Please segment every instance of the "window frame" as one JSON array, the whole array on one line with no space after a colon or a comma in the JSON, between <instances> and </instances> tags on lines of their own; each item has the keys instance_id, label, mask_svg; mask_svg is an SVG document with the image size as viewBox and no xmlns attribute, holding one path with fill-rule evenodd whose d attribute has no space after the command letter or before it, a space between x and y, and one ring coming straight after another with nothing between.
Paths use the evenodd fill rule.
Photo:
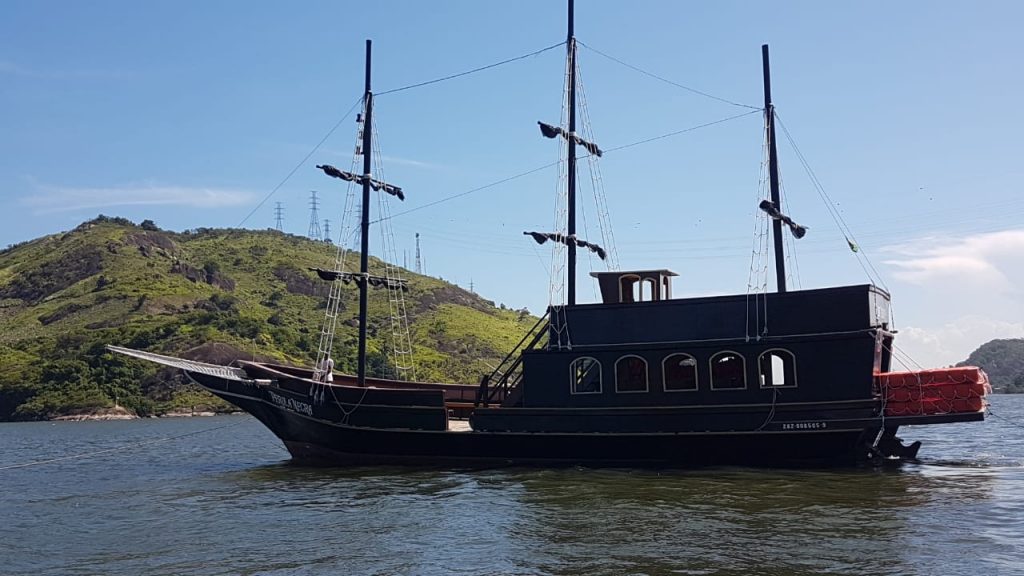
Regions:
<instances>
[{"instance_id":1,"label":"window frame","mask_svg":"<svg viewBox=\"0 0 1024 576\"><path fill-rule=\"evenodd\" d=\"M796 388L798 385L797 370L797 366L795 354L790 350L783 348L770 348L759 354L757 359L758 375L758 384L761 389L779 389ZM762 357L773 352L782 352L788 354L792 362L792 368L793 384L769 385L763 384L762 373ZM785 367L784 374L785 376Z\"/></svg>"},{"instance_id":2,"label":"window frame","mask_svg":"<svg viewBox=\"0 0 1024 576\"><path fill-rule=\"evenodd\" d=\"M743 354L733 350L723 350L712 355L709 359L709 373L710 387L712 391L732 391L747 390L748 386L746 368L746 360ZM738 387L724 387L716 386L715 379L715 372L714 367L716 359L727 354L734 355L739 358L741 362L742 386Z\"/></svg>"},{"instance_id":3,"label":"window frame","mask_svg":"<svg viewBox=\"0 0 1024 576\"><path fill-rule=\"evenodd\" d=\"M617 280L619 289L619 303L625 303L640 302L639 298L642 297L642 287L638 288L642 279L638 274L626 274L619 275ZM629 279L629 300L624 300L624 282Z\"/></svg>"},{"instance_id":4,"label":"window frame","mask_svg":"<svg viewBox=\"0 0 1024 576\"><path fill-rule=\"evenodd\" d=\"M646 393L650 391L650 383L649 364L645 357L635 354L625 354L617 359L614 366L615 376L615 393ZM620 390L619 385L619 363L630 358L636 358L642 361L644 365L644 388L641 390Z\"/></svg>"},{"instance_id":5,"label":"window frame","mask_svg":"<svg viewBox=\"0 0 1024 576\"><path fill-rule=\"evenodd\" d=\"M662 361L662 376L663 392L667 393L690 392L694 392L699 391L699 386L700 380L698 367L699 365L696 357L688 353L677 352L667 355ZM667 372L666 368L668 360L677 356L683 356L693 360L694 384L694 388L667 389Z\"/></svg>"},{"instance_id":6,"label":"window frame","mask_svg":"<svg viewBox=\"0 0 1024 576\"><path fill-rule=\"evenodd\" d=\"M572 360L569 365L569 369L570 395L599 395L603 393L603 366L601 362L592 356L580 356ZM588 391L582 392L576 390L576 364L583 360L591 360L596 364L598 369L597 376L597 381L598 385L596 391Z\"/></svg>"}]
</instances>

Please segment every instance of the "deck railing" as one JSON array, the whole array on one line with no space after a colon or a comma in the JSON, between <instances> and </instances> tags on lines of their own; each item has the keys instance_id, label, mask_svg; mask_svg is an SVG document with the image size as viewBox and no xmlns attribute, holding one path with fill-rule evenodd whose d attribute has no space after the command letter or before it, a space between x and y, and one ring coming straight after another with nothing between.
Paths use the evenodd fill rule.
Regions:
<instances>
[{"instance_id":1,"label":"deck railing","mask_svg":"<svg viewBox=\"0 0 1024 576\"><path fill-rule=\"evenodd\" d=\"M522 357L523 352L536 348L548 334L548 313L546 312L490 374L486 374L482 377L475 405L489 406L490 404L503 402L516 387L522 382Z\"/></svg>"}]
</instances>

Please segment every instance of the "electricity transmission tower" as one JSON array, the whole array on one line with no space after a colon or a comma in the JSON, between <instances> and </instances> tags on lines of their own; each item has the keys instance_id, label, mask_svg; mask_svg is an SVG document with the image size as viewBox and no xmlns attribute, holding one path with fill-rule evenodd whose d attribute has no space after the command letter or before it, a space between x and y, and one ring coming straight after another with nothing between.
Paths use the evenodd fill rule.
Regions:
<instances>
[{"instance_id":1,"label":"electricity transmission tower","mask_svg":"<svg viewBox=\"0 0 1024 576\"><path fill-rule=\"evenodd\" d=\"M318 213L318 200L316 191L312 191L310 203L311 209L310 223L309 228L308 235L311 239L318 240L322 240L322 235Z\"/></svg>"},{"instance_id":2,"label":"electricity transmission tower","mask_svg":"<svg viewBox=\"0 0 1024 576\"><path fill-rule=\"evenodd\" d=\"M276 223L275 227L277 231L283 231L283 212L284 210L281 202L276 202L275 213L275 217Z\"/></svg>"},{"instance_id":3,"label":"electricity transmission tower","mask_svg":"<svg viewBox=\"0 0 1024 576\"><path fill-rule=\"evenodd\" d=\"M416 239L415 262L415 272L418 274L423 274L422 261L421 257L420 242L420 234L416 233L415 237Z\"/></svg>"}]
</instances>

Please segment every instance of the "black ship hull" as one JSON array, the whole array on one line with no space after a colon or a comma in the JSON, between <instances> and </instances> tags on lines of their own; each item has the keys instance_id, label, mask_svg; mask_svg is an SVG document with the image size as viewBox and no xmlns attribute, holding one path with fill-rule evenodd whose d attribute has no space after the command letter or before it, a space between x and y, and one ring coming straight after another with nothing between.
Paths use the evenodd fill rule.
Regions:
<instances>
[{"instance_id":1,"label":"black ship hull","mask_svg":"<svg viewBox=\"0 0 1024 576\"><path fill-rule=\"evenodd\" d=\"M703 408L700 427L715 421L713 430L681 429L669 432L641 431L629 417L605 420L608 431L599 432L471 430L465 421L448 421L442 404L443 425L434 426L415 411L416 407L427 413L434 407L378 404L356 404L334 398L354 394L364 396L362 389L334 385L324 394L323 385L297 378L286 384L244 383L190 372L188 376L201 386L257 418L283 442L297 464L337 466L379 464L488 467L509 466L684 467L715 465L785 466L849 465L872 457L871 445L883 430L891 437L901 423L933 423L934 417L887 419L872 416L870 407L824 403L800 406L760 407L762 412ZM981 420L983 415L947 415L948 421ZM391 393L401 403L407 390L369 389L377 393ZM399 419L420 424L422 428L396 428ZM522 413L517 420L548 428ZM310 387L312 393L295 391L298 387Z\"/></svg>"}]
</instances>

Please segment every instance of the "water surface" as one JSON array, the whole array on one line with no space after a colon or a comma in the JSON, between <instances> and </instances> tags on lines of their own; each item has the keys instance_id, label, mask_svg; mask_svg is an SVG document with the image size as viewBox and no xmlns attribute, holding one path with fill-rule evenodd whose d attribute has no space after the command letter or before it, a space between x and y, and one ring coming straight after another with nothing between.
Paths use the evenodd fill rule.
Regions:
<instances>
[{"instance_id":1,"label":"water surface","mask_svg":"<svg viewBox=\"0 0 1024 576\"><path fill-rule=\"evenodd\" d=\"M111 450L91 457L0 471L0 573L33 575L122 574L156 575L291 574L881 574L1006 575L1024 572L1024 396L997 396L992 400L995 417L980 423L902 429L902 438L923 440L922 462L895 467L834 470L762 470L738 468L663 471L571 469L425 470L394 468L310 469L291 466L280 442L249 416L104 422L0 424L0 468L32 461Z\"/></svg>"}]
</instances>

